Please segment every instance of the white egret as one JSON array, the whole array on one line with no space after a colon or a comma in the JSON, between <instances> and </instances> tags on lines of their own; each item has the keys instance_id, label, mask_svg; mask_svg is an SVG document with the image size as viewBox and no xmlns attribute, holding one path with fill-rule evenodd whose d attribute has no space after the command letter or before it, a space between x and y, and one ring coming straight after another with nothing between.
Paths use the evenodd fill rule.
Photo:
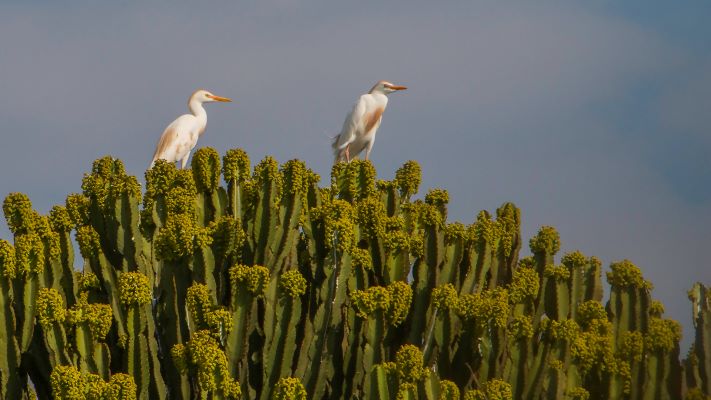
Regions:
<instances>
[{"instance_id":1,"label":"white egret","mask_svg":"<svg viewBox=\"0 0 711 400\"><path fill-rule=\"evenodd\" d=\"M231 99L214 95L206 90L201 89L194 92L191 96L188 102L188 107L191 113L182 115L168 125L159 140L151 163L151 168L157 160L161 159L171 162L181 161L181 168L185 169L192 150L196 145L199 137L204 133L207 123L207 115L202 103L215 102L231 102Z\"/></svg>"},{"instance_id":2,"label":"white egret","mask_svg":"<svg viewBox=\"0 0 711 400\"><path fill-rule=\"evenodd\" d=\"M334 139L332 145L335 157L334 162L345 161L349 162L351 158L357 156L365 149L365 159L368 159L374 143L377 130L380 125L383 113L388 103L388 94L398 91L408 89L403 86L398 86L386 81L380 81L366 94L362 95L355 104L352 110L346 117L341 131Z\"/></svg>"}]
</instances>

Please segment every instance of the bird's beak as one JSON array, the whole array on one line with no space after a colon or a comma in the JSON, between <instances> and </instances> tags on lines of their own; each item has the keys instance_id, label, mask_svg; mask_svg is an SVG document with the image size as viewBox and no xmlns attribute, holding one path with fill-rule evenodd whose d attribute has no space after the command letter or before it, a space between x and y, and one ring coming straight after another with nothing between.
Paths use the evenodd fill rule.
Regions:
<instances>
[{"instance_id":1,"label":"bird's beak","mask_svg":"<svg viewBox=\"0 0 711 400\"><path fill-rule=\"evenodd\" d=\"M400 86L392 85L388 87L390 88L390 89L398 91L402 90L406 90L408 88L404 86Z\"/></svg>"},{"instance_id":2,"label":"bird's beak","mask_svg":"<svg viewBox=\"0 0 711 400\"><path fill-rule=\"evenodd\" d=\"M233 101L229 98L212 95L208 95L206 96L216 101L223 102L231 102Z\"/></svg>"}]
</instances>

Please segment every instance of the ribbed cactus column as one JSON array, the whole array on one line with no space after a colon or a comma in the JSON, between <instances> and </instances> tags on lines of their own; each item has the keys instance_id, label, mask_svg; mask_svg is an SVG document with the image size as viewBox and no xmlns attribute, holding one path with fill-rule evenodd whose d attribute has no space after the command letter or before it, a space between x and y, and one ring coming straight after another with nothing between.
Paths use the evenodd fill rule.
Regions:
<instances>
[{"instance_id":1,"label":"ribbed cactus column","mask_svg":"<svg viewBox=\"0 0 711 400\"><path fill-rule=\"evenodd\" d=\"M13 281L16 277L17 272L16 265L15 249L10 243L4 240L0 240L0 363L0 395L4 398L20 398L25 385L20 374L16 373L20 363L20 350L17 342L16 331L17 330L15 312L12 305L13 291Z\"/></svg>"},{"instance_id":2,"label":"ribbed cactus column","mask_svg":"<svg viewBox=\"0 0 711 400\"><path fill-rule=\"evenodd\" d=\"M684 364L686 385L688 389L695 389L711 397L711 292L707 287L700 283L696 283L689 292L688 295L692 303L692 312L695 331L694 343L687 359Z\"/></svg>"}]
</instances>

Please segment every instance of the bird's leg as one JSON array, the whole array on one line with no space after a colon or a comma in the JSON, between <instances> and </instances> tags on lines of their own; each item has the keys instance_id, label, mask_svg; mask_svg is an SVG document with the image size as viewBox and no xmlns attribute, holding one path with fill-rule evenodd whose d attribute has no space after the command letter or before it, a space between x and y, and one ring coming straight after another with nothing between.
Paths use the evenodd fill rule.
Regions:
<instances>
[{"instance_id":1,"label":"bird's leg","mask_svg":"<svg viewBox=\"0 0 711 400\"><path fill-rule=\"evenodd\" d=\"M181 169L185 169L188 162L188 160L190 156L190 152L187 153L185 157L181 160Z\"/></svg>"},{"instance_id":2,"label":"bird's leg","mask_svg":"<svg viewBox=\"0 0 711 400\"><path fill-rule=\"evenodd\" d=\"M350 144L345 148L345 153L347 162L350 162L350 156L349 152Z\"/></svg>"},{"instance_id":3,"label":"bird's leg","mask_svg":"<svg viewBox=\"0 0 711 400\"><path fill-rule=\"evenodd\" d=\"M365 160L367 161L371 152L373 146L373 142L371 142L367 145L365 155Z\"/></svg>"}]
</instances>

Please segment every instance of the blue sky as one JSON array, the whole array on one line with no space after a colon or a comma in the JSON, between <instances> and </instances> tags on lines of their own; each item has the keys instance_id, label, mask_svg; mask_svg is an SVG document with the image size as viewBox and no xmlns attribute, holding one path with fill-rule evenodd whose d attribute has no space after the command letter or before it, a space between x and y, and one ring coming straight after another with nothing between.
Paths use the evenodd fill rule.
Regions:
<instances>
[{"instance_id":1,"label":"blue sky","mask_svg":"<svg viewBox=\"0 0 711 400\"><path fill-rule=\"evenodd\" d=\"M690 307L685 293L695 280L711 283L706 247L711 243L711 46L711 4L707 1L528 1L377 2L277 1L187 3L169 2L57 2L6 0L0 3L0 126L4 145L0 149L0 192L25 191L42 212L63 201L67 193L79 191L81 177L94 159L109 153L124 160L130 173L142 177L159 134L170 121L186 110L187 97L198 86L235 99L235 103L209 105L209 127L198 145L215 147L221 152L237 146L246 149L255 161L269 153L282 161L299 157L325 177L332 161L328 137L338 132L344 116L357 97L381 78L409 86L410 90L392 97L371 156L383 179L408 159L418 159L424 170L422 192L435 185L450 190L452 219L471 222L480 208L492 210L505 201L514 201L523 211L523 232L527 239L542 225L554 225L560 230L564 252L576 249L601 258L606 264L629 257L655 285L654 296L666 303L667 314L685 323L685 344L690 340ZM10 238L5 224L1 224L0 237Z\"/></svg>"}]
</instances>

